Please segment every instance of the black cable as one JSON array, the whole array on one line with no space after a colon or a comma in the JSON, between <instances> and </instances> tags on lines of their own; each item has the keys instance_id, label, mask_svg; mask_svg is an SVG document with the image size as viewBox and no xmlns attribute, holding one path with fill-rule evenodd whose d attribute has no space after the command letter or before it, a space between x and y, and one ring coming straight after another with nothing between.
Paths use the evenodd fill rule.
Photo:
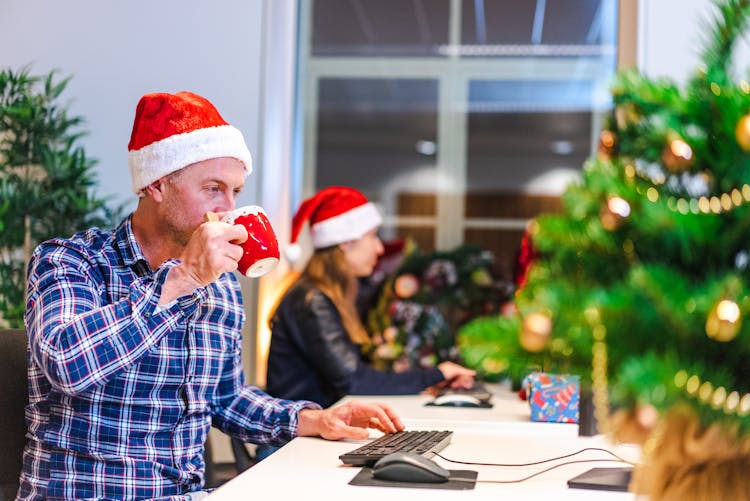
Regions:
<instances>
[{"instance_id":1,"label":"black cable","mask_svg":"<svg viewBox=\"0 0 750 501\"><path fill-rule=\"evenodd\" d=\"M480 483L490 483L503 484L520 483L550 471L559 467L572 464L585 463L608 461L619 462L624 462L629 464L633 464L624 460L618 459L595 459L593 460L577 460L561 463L518 479L510 480L484 480L464 478L450 477L449 481L471 482Z\"/></svg>"},{"instance_id":2,"label":"black cable","mask_svg":"<svg viewBox=\"0 0 750 501\"><path fill-rule=\"evenodd\" d=\"M635 463L628 461L609 450L604 448L588 447L575 452L557 457L529 463L506 464L498 463L488 463L470 462L450 459L445 457L438 453L434 454L444 460L454 463L459 464L481 466L515 467L532 466L567 458L580 454L587 451L594 451L605 452L616 459L585 460L588 461L616 461L626 463L630 465L635 465ZM570 463L562 463L565 464L572 464Z\"/></svg>"}]
</instances>

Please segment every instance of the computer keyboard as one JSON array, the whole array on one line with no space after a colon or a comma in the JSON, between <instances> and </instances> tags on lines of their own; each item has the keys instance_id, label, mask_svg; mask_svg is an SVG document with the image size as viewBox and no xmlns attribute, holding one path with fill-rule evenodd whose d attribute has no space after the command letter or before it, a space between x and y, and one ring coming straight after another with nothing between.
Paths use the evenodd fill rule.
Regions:
<instances>
[{"instance_id":1,"label":"computer keyboard","mask_svg":"<svg viewBox=\"0 0 750 501\"><path fill-rule=\"evenodd\" d=\"M360 447L338 456L343 463L358 466L371 466L382 457L395 452L411 452L430 457L444 448L450 443L452 431L434 431L410 430L384 435Z\"/></svg>"}]
</instances>

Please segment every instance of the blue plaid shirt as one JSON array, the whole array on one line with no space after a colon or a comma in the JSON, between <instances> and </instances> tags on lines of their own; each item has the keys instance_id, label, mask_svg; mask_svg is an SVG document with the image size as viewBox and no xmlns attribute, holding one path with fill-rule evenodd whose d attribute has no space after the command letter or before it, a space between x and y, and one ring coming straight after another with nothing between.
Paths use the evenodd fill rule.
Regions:
<instances>
[{"instance_id":1,"label":"blue plaid shirt","mask_svg":"<svg viewBox=\"0 0 750 501\"><path fill-rule=\"evenodd\" d=\"M29 269L25 320L29 337L29 404L26 410L29 442L25 451L19 499L181 499L185 493L202 489L204 481L204 444L211 425L245 441L280 445L295 435L299 410L316 404L275 399L256 388L244 384L241 360L241 327L245 317L239 284L234 274L223 274L219 280L162 308L157 308L163 282L177 260L170 260L151 271L132 232L129 217L112 232L91 229L67 239L57 239L42 244L35 250Z\"/></svg>"}]
</instances>

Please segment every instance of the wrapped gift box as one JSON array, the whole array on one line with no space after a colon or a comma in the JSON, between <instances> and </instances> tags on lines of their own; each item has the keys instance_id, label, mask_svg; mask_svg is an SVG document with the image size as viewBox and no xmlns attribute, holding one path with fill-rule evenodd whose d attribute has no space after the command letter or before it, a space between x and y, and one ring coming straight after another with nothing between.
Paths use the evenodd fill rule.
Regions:
<instances>
[{"instance_id":1,"label":"wrapped gift box","mask_svg":"<svg viewBox=\"0 0 750 501\"><path fill-rule=\"evenodd\" d=\"M531 417L532 421L571 423L579 423L580 393L580 377L576 375L558 374L552 374L541 372L535 372L527 375L522 384L531 408Z\"/></svg>"}]
</instances>

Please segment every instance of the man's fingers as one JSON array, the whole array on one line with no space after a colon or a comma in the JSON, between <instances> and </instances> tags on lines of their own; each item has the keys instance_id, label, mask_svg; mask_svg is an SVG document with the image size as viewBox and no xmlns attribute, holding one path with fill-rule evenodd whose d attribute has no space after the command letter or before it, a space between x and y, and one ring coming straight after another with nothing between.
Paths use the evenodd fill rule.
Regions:
<instances>
[{"instance_id":1,"label":"man's fingers","mask_svg":"<svg viewBox=\"0 0 750 501\"><path fill-rule=\"evenodd\" d=\"M207 235L207 238L217 238L226 242L238 245L244 243L248 238L248 233L246 228L242 225L225 223L217 219L215 220L207 220L202 226ZM214 215L210 217L218 217L215 213L208 211L204 217L204 218L208 218L210 214Z\"/></svg>"},{"instance_id":2,"label":"man's fingers","mask_svg":"<svg viewBox=\"0 0 750 501\"><path fill-rule=\"evenodd\" d=\"M245 226L237 224L232 225L233 232L232 233L233 237L229 241L235 244L241 244L247 241L248 237L249 237L247 229Z\"/></svg>"},{"instance_id":3,"label":"man's fingers","mask_svg":"<svg viewBox=\"0 0 750 501\"><path fill-rule=\"evenodd\" d=\"M370 418L368 424L374 422L378 424L375 428L386 433L393 433L404 429L404 427L398 416L391 408L384 404L375 403L377 404L371 404L375 415Z\"/></svg>"},{"instance_id":4,"label":"man's fingers","mask_svg":"<svg viewBox=\"0 0 750 501\"><path fill-rule=\"evenodd\" d=\"M204 217L211 220L200 225L195 231L181 257L184 264L203 286L213 282L223 273L236 271L239 261L242 257L244 249L238 244L247 240L247 231L243 226L230 224L219 221L213 221L218 215L212 212L207 212Z\"/></svg>"}]
</instances>

